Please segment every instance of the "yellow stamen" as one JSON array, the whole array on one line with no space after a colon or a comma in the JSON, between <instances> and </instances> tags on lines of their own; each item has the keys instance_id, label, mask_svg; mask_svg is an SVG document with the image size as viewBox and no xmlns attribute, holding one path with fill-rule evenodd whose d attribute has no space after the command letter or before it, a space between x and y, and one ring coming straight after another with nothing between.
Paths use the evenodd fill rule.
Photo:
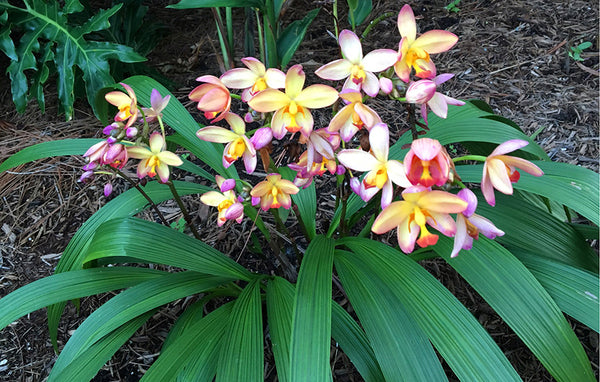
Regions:
<instances>
[{"instance_id":1,"label":"yellow stamen","mask_svg":"<svg viewBox=\"0 0 600 382\"><path fill-rule=\"evenodd\" d=\"M233 202L228 199L224 199L217 207L219 212L221 212L227 209L232 205L233 205Z\"/></svg>"},{"instance_id":2,"label":"yellow stamen","mask_svg":"<svg viewBox=\"0 0 600 382\"><path fill-rule=\"evenodd\" d=\"M239 137L233 141L226 155L226 159L230 162L232 162L236 160L241 156L242 156L246 149L246 145L244 141L241 137Z\"/></svg>"},{"instance_id":3,"label":"yellow stamen","mask_svg":"<svg viewBox=\"0 0 600 382\"><path fill-rule=\"evenodd\" d=\"M427 52L421 49L410 48L407 52L406 55L406 62L409 67L413 67L417 68L415 64L418 59L422 59L428 62L430 60L429 55Z\"/></svg>"},{"instance_id":4,"label":"yellow stamen","mask_svg":"<svg viewBox=\"0 0 600 382\"><path fill-rule=\"evenodd\" d=\"M352 80L356 85L360 84L365 80L366 76L365 72L364 71L361 66L357 65L353 65L352 69L351 70L351 76Z\"/></svg>"},{"instance_id":5,"label":"yellow stamen","mask_svg":"<svg viewBox=\"0 0 600 382\"><path fill-rule=\"evenodd\" d=\"M265 80L262 76L261 78L258 78L254 84L251 89L251 94L255 94L267 88L267 85Z\"/></svg>"}]
</instances>

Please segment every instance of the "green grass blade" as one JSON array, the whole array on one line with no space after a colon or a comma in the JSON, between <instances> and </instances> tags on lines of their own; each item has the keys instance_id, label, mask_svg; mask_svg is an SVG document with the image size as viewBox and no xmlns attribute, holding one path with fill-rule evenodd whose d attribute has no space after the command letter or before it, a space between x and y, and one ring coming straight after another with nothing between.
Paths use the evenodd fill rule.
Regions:
<instances>
[{"instance_id":1,"label":"green grass blade","mask_svg":"<svg viewBox=\"0 0 600 382\"><path fill-rule=\"evenodd\" d=\"M563 163L539 161L532 161L544 171L544 175L540 177L534 177L524 173L518 182L513 184L514 188L534 193L543 196L560 203L576 211L597 225L600 225L600 217L598 213L600 209L600 187L598 174L585 168ZM472 166L457 166L457 171L464 182L480 183L482 175L482 165L474 165ZM496 190L496 195L500 194Z\"/></svg>"},{"instance_id":2,"label":"green grass blade","mask_svg":"<svg viewBox=\"0 0 600 382\"><path fill-rule=\"evenodd\" d=\"M478 292L515 332L533 352L551 374L559 381L575 380L580 381L594 381L594 375L582 346L578 339L556 304L525 266L497 242L481 237L471 250L451 260L452 240L442 235L434 250L465 278L468 283Z\"/></svg>"},{"instance_id":3,"label":"green grass blade","mask_svg":"<svg viewBox=\"0 0 600 382\"><path fill-rule=\"evenodd\" d=\"M50 379L60 374L66 366L72 363L87 349L100 339L128 321L138 316L174 300L206 291L233 280L232 278L209 276L190 271L178 273L168 274L156 279L138 284L120 293L96 310L81 324L68 341L57 360L50 375Z\"/></svg>"},{"instance_id":4,"label":"green grass blade","mask_svg":"<svg viewBox=\"0 0 600 382\"><path fill-rule=\"evenodd\" d=\"M144 260L153 263L165 264L202 273L244 280L248 280L253 276L248 270L212 247L202 242L168 227L144 220L133 218L113 219L99 227L88 249L86 261L111 256L124 255ZM154 243L150 248L147 243Z\"/></svg>"},{"instance_id":5,"label":"green grass blade","mask_svg":"<svg viewBox=\"0 0 600 382\"><path fill-rule=\"evenodd\" d=\"M266 296L267 310L269 330L278 378L283 382L289 381L290 362L289 358L293 315L293 303L295 292L294 286L284 279L279 277L274 277L268 284Z\"/></svg>"},{"instance_id":6,"label":"green grass blade","mask_svg":"<svg viewBox=\"0 0 600 382\"><path fill-rule=\"evenodd\" d=\"M498 346L467 309L437 280L416 263L396 250L381 243L366 239L348 238L337 242L347 246L358 256L349 258L357 270L368 269L369 277L376 277L386 284L425 333L459 379L471 381L519 381L519 377Z\"/></svg>"},{"instance_id":7,"label":"green grass blade","mask_svg":"<svg viewBox=\"0 0 600 382\"><path fill-rule=\"evenodd\" d=\"M176 381L179 375L181 380L212 381L216 372L219 350L233 304L229 302L204 317L193 322L178 336L171 342L170 346L163 350L161 354L144 375L141 381L146 382ZM187 375L194 378L186 378Z\"/></svg>"},{"instance_id":8,"label":"green grass blade","mask_svg":"<svg viewBox=\"0 0 600 382\"><path fill-rule=\"evenodd\" d=\"M264 380L264 359L261 298L260 287L261 279L255 279L247 285L234 304L230 315L219 357L216 381L235 381L260 382Z\"/></svg>"},{"instance_id":9,"label":"green grass blade","mask_svg":"<svg viewBox=\"0 0 600 382\"><path fill-rule=\"evenodd\" d=\"M40 159L57 156L72 155L82 155L93 145L101 141L100 139L86 138L68 139L44 142L27 147L12 155L0 164L0 173L17 166Z\"/></svg>"},{"instance_id":10,"label":"green grass blade","mask_svg":"<svg viewBox=\"0 0 600 382\"><path fill-rule=\"evenodd\" d=\"M68 365L57 375L47 381L88 381L92 380L99 370L113 355L152 315L156 311L150 311L146 313L134 318L116 329L99 340L83 352L75 361Z\"/></svg>"},{"instance_id":11,"label":"green grass blade","mask_svg":"<svg viewBox=\"0 0 600 382\"><path fill-rule=\"evenodd\" d=\"M356 258L355 254L343 251L336 251L335 265L343 285L366 333L371 343L385 379L391 381L442 381L447 380L442 367L432 346L427 337L386 284L377 277L364 270L361 270L352 257ZM406 349L406 344L410 344L410 351Z\"/></svg>"},{"instance_id":12,"label":"green grass blade","mask_svg":"<svg viewBox=\"0 0 600 382\"><path fill-rule=\"evenodd\" d=\"M18 289L0 299L0 328L3 328L18 318L43 307L59 302L119 289L127 288L142 282L160 277L164 272L150 269L126 267L115 267L113 268L99 268L80 270L53 275L33 282Z\"/></svg>"},{"instance_id":13,"label":"green grass blade","mask_svg":"<svg viewBox=\"0 0 600 382\"><path fill-rule=\"evenodd\" d=\"M365 381L370 382L385 381L374 352L365 333L345 309L336 303L332 303L332 336L352 362Z\"/></svg>"},{"instance_id":14,"label":"green grass blade","mask_svg":"<svg viewBox=\"0 0 600 382\"><path fill-rule=\"evenodd\" d=\"M292 328L290 350L290 381L308 381L312 382L327 381L331 379L331 371L329 363L331 338L331 311L332 275L334 244L334 240L318 235L310 244L305 253L299 273L294 302L294 314Z\"/></svg>"}]
</instances>

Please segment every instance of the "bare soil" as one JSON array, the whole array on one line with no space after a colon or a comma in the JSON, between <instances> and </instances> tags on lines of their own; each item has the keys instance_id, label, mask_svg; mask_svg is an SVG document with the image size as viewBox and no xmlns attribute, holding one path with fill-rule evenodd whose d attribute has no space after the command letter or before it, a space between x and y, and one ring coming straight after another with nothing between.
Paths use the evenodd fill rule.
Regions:
<instances>
[{"instance_id":1,"label":"bare soil","mask_svg":"<svg viewBox=\"0 0 600 382\"><path fill-rule=\"evenodd\" d=\"M437 56L438 72L456 73L456 78L444 85L444 93L456 98L486 100L498 114L514 120L547 151L553 160L584 166L598 172L599 126L598 109L599 71L598 42L599 11L597 5L585 0L557 1L530 0L482 1L462 0L456 14L442 8L449 2L442 0L425 0L412 4L420 30L447 29L461 38L454 50ZM0 296L52 273L65 246L81 224L108 200L102 196L102 184L84 185L77 182L84 162L80 157L64 157L37 161L0 174ZM204 74L221 75L217 37L210 10L183 11L164 8L165 1L148 1L151 17L167 25L169 32L149 57L151 65L178 84L176 94L182 102L189 104L186 96L195 84L194 78ZM17 114L11 102L9 79L5 76L0 79L0 162L21 149L40 142L66 138L99 136L102 127L84 102L76 104L75 118L67 123L57 114L54 84L47 85L47 113L43 116L32 103L24 114ZM0 332L0 381L44 381L56 358L48 337L45 309L22 318ZM491 308L444 261L428 261L425 267L464 303L492 335L525 381L551 381L551 377L523 343ZM172 323L191 301L183 300L172 304L158 313L126 343L96 377L97 381L137 381L156 357ZM332 1L294 0L286 14L287 20L303 17L306 11L317 6L323 7L293 61L302 64L308 74L339 55L337 44L330 34L333 28ZM244 242L228 237L240 238L251 229L249 225L231 225L227 236L213 228L215 216L195 198L185 199L211 245L228 254L238 253ZM399 36L396 26L396 16L403 3L389 0L375 1L372 19L386 12L395 14L374 27L364 41L364 52L377 48L396 48ZM59 328L59 344L63 346L72 331L96 308L111 297L111 293L83 299L80 312L69 304ZM571 319L573 326L598 374L598 334ZM338 351L334 351L336 368L335 380L361 381L347 359ZM588 40L594 45L583 54L584 61L579 63L568 57L568 48ZM242 261L258 269L269 269L269 260L244 253ZM397 112L389 109L382 118L390 124L401 123ZM179 218L171 202L160 206L173 221ZM340 2L340 27L348 28L343 2ZM274 380L273 359L266 366L267 379ZM236 32L236 41L243 41L241 29ZM9 62L2 56L0 66L5 69ZM240 45L235 58L242 57Z\"/></svg>"}]
</instances>

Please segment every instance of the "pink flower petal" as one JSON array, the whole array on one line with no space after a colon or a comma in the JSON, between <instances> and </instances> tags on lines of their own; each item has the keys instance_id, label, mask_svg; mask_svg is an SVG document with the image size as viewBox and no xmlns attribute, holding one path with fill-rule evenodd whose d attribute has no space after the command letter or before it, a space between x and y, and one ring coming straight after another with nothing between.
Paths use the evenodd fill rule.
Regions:
<instances>
[{"instance_id":1,"label":"pink flower petal","mask_svg":"<svg viewBox=\"0 0 600 382\"><path fill-rule=\"evenodd\" d=\"M379 81L375 75L373 73L369 72L365 72L366 77L361 86L363 91L368 95L372 97L376 97L379 91Z\"/></svg>"},{"instance_id":2,"label":"pink flower petal","mask_svg":"<svg viewBox=\"0 0 600 382\"><path fill-rule=\"evenodd\" d=\"M244 135L245 133L245 125L246 127L244 120L236 114L235 113L227 112L228 113L224 113L224 117L226 121L227 121L234 133L238 135Z\"/></svg>"},{"instance_id":3,"label":"pink flower petal","mask_svg":"<svg viewBox=\"0 0 600 382\"><path fill-rule=\"evenodd\" d=\"M243 158L246 171L248 174L252 174L254 171L256 167L257 163L257 157L255 153L254 156L251 152L247 151L246 150L243 154Z\"/></svg>"},{"instance_id":4,"label":"pink flower petal","mask_svg":"<svg viewBox=\"0 0 600 382\"><path fill-rule=\"evenodd\" d=\"M236 89L243 89L248 88L253 86L258 76L250 70L245 68L235 68L226 72L221 76L221 80L224 85L229 88Z\"/></svg>"},{"instance_id":5,"label":"pink flower petal","mask_svg":"<svg viewBox=\"0 0 600 382\"><path fill-rule=\"evenodd\" d=\"M505 163L498 159L492 158L488 158L488 160L486 161L489 178L494 188L501 192L505 194L512 195L513 191L513 188L507 172Z\"/></svg>"},{"instance_id":6,"label":"pink flower petal","mask_svg":"<svg viewBox=\"0 0 600 382\"><path fill-rule=\"evenodd\" d=\"M238 134L237 134L230 130L221 127L215 126L208 126L197 130L196 136L202 140L217 143L228 143L238 138Z\"/></svg>"},{"instance_id":7,"label":"pink flower petal","mask_svg":"<svg viewBox=\"0 0 600 382\"><path fill-rule=\"evenodd\" d=\"M260 77L265 75L265 66L262 62L257 59L253 57L246 57L241 59L242 63L252 71L255 75Z\"/></svg>"},{"instance_id":8,"label":"pink flower petal","mask_svg":"<svg viewBox=\"0 0 600 382\"><path fill-rule=\"evenodd\" d=\"M286 106L290 103L290 99L287 95L280 91L275 89L265 89L259 93L254 96L248 103L251 108L259 112L271 112L282 108Z\"/></svg>"},{"instance_id":9,"label":"pink flower petal","mask_svg":"<svg viewBox=\"0 0 600 382\"><path fill-rule=\"evenodd\" d=\"M365 71L374 72L380 72L387 69L396 63L398 59L398 52L394 50L388 49L377 49L367 54L362 60L362 66Z\"/></svg>"},{"instance_id":10,"label":"pink flower petal","mask_svg":"<svg viewBox=\"0 0 600 382\"><path fill-rule=\"evenodd\" d=\"M506 233L499 229L488 219L474 213L469 219L472 224L476 226L483 235L490 239L494 239L498 236L502 236Z\"/></svg>"},{"instance_id":11,"label":"pink flower petal","mask_svg":"<svg viewBox=\"0 0 600 382\"><path fill-rule=\"evenodd\" d=\"M474 213L477 207L478 201L476 196L470 189L464 188L457 193L458 198L459 197L468 203L467 208L462 213L464 216L469 217Z\"/></svg>"},{"instance_id":12,"label":"pink flower petal","mask_svg":"<svg viewBox=\"0 0 600 382\"><path fill-rule=\"evenodd\" d=\"M429 138L421 138L412 142L411 147L411 151L420 159L425 161L429 161L435 158L442 150L442 146L439 141ZM410 157L411 162L407 162L407 167L412 161L412 157Z\"/></svg>"},{"instance_id":13,"label":"pink flower petal","mask_svg":"<svg viewBox=\"0 0 600 382\"><path fill-rule=\"evenodd\" d=\"M211 206L216 207L227 198L221 193L216 191L209 191L202 194L200 198L201 202L207 205Z\"/></svg>"},{"instance_id":14,"label":"pink flower petal","mask_svg":"<svg viewBox=\"0 0 600 382\"><path fill-rule=\"evenodd\" d=\"M415 19L414 14L411 7L407 4L402 7L399 13L397 21L398 30L403 38L406 37L411 44L415 40L416 36L416 23Z\"/></svg>"},{"instance_id":15,"label":"pink flower petal","mask_svg":"<svg viewBox=\"0 0 600 382\"><path fill-rule=\"evenodd\" d=\"M344 166L353 170L360 171L369 171L375 167L379 162L375 157L368 153L364 151L355 149L346 149L338 153L338 159Z\"/></svg>"},{"instance_id":16,"label":"pink flower petal","mask_svg":"<svg viewBox=\"0 0 600 382\"><path fill-rule=\"evenodd\" d=\"M270 143L273 137L273 133L271 129L272 128L264 127L258 129L250 140L257 151L264 147Z\"/></svg>"},{"instance_id":17,"label":"pink flower petal","mask_svg":"<svg viewBox=\"0 0 600 382\"><path fill-rule=\"evenodd\" d=\"M379 123L372 127L370 131L369 140L372 152L376 159L381 162L387 162L389 147L389 133L388 126L383 123Z\"/></svg>"},{"instance_id":18,"label":"pink flower petal","mask_svg":"<svg viewBox=\"0 0 600 382\"><path fill-rule=\"evenodd\" d=\"M516 139L512 139L501 144L493 150L490 156L500 155L515 151L523 147L528 146L529 142L525 140Z\"/></svg>"},{"instance_id":19,"label":"pink flower petal","mask_svg":"<svg viewBox=\"0 0 600 382\"><path fill-rule=\"evenodd\" d=\"M407 188L412 186L411 182L409 181L406 175L405 169L403 164L396 160L389 160L386 165L388 176L393 183L403 188Z\"/></svg>"},{"instance_id":20,"label":"pink flower petal","mask_svg":"<svg viewBox=\"0 0 600 382\"><path fill-rule=\"evenodd\" d=\"M507 156L501 155L496 158L503 159L504 163L510 166L518 168L530 174L538 177L544 174L540 168L534 164L522 158L517 157Z\"/></svg>"},{"instance_id":21,"label":"pink flower petal","mask_svg":"<svg viewBox=\"0 0 600 382\"><path fill-rule=\"evenodd\" d=\"M411 48L420 48L431 54L442 53L452 48L458 40L457 36L450 32L442 30L431 30L424 33L415 40L411 46Z\"/></svg>"},{"instance_id":22,"label":"pink flower petal","mask_svg":"<svg viewBox=\"0 0 600 382\"><path fill-rule=\"evenodd\" d=\"M320 84L316 84L308 87L303 90L296 96L295 101L300 105L312 109L326 107L332 105L338 98L338 92L333 88L329 86Z\"/></svg>"},{"instance_id":23,"label":"pink flower petal","mask_svg":"<svg viewBox=\"0 0 600 382\"><path fill-rule=\"evenodd\" d=\"M302 68L302 65L298 64L293 66L287 71L285 85L285 92L287 96L291 99L295 99L300 93L304 85L305 79L305 74ZM253 108L257 111L259 109Z\"/></svg>"},{"instance_id":24,"label":"pink flower petal","mask_svg":"<svg viewBox=\"0 0 600 382\"><path fill-rule=\"evenodd\" d=\"M462 214L458 214L456 221L456 233L455 233L453 249L451 253L451 258L456 257L461 249L463 249L463 244L464 246L467 236L468 238L465 218Z\"/></svg>"},{"instance_id":25,"label":"pink flower petal","mask_svg":"<svg viewBox=\"0 0 600 382\"><path fill-rule=\"evenodd\" d=\"M273 68L268 68L264 76L264 78L268 87L276 89L281 89L285 88L285 80L286 76L281 70Z\"/></svg>"},{"instance_id":26,"label":"pink flower petal","mask_svg":"<svg viewBox=\"0 0 600 382\"><path fill-rule=\"evenodd\" d=\"M353 64L349 61L345 59L338 59L322 66L315 71L315 74L319 77L323 79L332 80L340 80L346 78L350 76Z\"/></svg>"},{"instance_id":27,"label":"pink flower petal","mask_svg":"<svg viewBox=\"0 0 600 382\"><path fill-rule=\"evenodd\" d=\"M447 116L448 106L444 97L441 93L436 92L432 98L427 102L427 106L431 108L431 111L439 117L445 119Z\"/></svg>"},{"instance_id":28,"label":"pink flower petal","mask_svg":"<svg viewBox=\"0 0 600 382\"><path fill-rule=\"evenodd\" d=\"M360 64L363 57L362 48L360 40L355 33L349 30L342 30L339 35L338 41L342 52L343 57L345 58L353 64Z\"/></svg>"}]
</instances>

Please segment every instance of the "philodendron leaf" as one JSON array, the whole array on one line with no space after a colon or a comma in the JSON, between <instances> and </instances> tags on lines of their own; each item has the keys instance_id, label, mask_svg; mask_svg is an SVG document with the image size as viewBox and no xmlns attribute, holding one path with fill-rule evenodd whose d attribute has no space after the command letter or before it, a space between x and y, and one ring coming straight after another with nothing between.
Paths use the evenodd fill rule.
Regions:
<instances>
[{"instance_id":1,"label":"philodendron leaf","mask_svg":"<svg viewBox=\"0 0 600 382\"><path fill-rule=\"evenodd\" d=\"M348 0L349 9L348 20L352 26L353 29L364 22L371 12L373 7L372 0Z\"/></svg>"},{"instance_id":2,"label":"philodendron leaf","mask_svg":"<svg viewBox=\"0 0 600 382\"><path fill-rule=\"evenodd\" d=\"M286 67L303 40L308 28L319 12L319 7L308 12L306 16L301 20L296 20L286 27L277 40L277 51L281 67Z\"/></svg>"}]
</instances>

